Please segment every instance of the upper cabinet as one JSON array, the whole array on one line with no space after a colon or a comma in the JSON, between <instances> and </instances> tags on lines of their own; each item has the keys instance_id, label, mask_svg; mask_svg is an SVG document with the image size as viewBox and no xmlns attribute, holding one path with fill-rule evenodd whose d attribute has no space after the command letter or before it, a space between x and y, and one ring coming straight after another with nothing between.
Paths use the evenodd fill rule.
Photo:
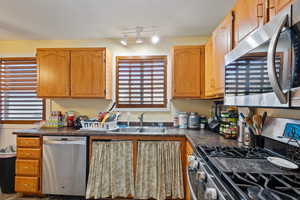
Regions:
<instances>
[{"instance_id":1,"label":"upper cabinet","mask_svg":"<svg viewBox=\"0 0 300 200\"><path fill-rule=\"evenodd\" d=\"M270 16L270 17L274 16L283 9L285 8L293 2L293 0L269 0L269 6L270 12L269 10Z\"/></svg>"},{"instance_id":2,"label":"upper cabinet","mask_svg":"<svg viewBox=\"0 0 300 200\"><path fill-rule=\"evenodd\" d=\"M105 56L104 51L79 50L77 51L71 51L71 97L104 97L105 93Z\"/></svg>"},{"instance_id":3,"label":"upper cabinet","mask_svg":"<svg viewBox=\"0 0 300 200\"><path fill-rule=\"evenodd\" d=\"M215 81L215 77L213 73L213 47L212 38L210 38L205 46L205 97L209 98L214 96L214 90L215 84L214 86Z\"/></svg>"},{"instance_id":4,"label":"upper cabinet","mask_svg":"<svg viewBox=\"0 0 300 200\"><path fill-rule=\"evenodd\" d=\"M213 76L214 77L212 82L213 88L213 96L222 96L224 93L224 74L225 56L228 52L229 53L232 48L233 38L233 17L232 13L229 13L224 19L221 23L215 30L212 35L212 63L211 76Z\"/></svg>"},{"instance_id":5,"label":"upper cabinet","mask_svg":"<svg viewBox=\"0 0 300 200\"><path fill-rule=\"evenodd\" d=\"M205 51L204 46L175 46L172 50L173 77L173 82L172 87L173 98L200 98L204 97L204 92L205 76L204 72L205 62Z\"/></svg>"},{"instance_id":6,"label":"upper cabinet","mask_svg":"<svg viewBox=\"0 0 300 200\"><path fill-rule=\"evenodd\" d=\"M38 70L38 96L41 97L57 98L61 97L100 98L104 98L111 99L111 61L109 52L104 48L82 48L74 49L37 49Z\"/></svg>"},{"instance_id":7,"label":"upper cabinet","mask_svg":"<svg viewBox=\"0 0 300 200\"><path fill-rule=\"evenodd\" d=\"M68 97L70 94L69 86L70 88L70 52L66 50L56 50L38 50L37 54L38 72L38 96L43 97L49 96L62 97Z\"/></svg>"},{"instance_id":8,"label":"upper cabinet","mask_svg":"<svg viewBox=\"0 0 300 200\"><path fill-rule=\"evenodd\" d=\"M237 0L234 8L235 24L234 22L235 37L235 41L236 45L239 42L251 33L255 31L259 26L263 24L264 20L265 10L265 5L264 0Z\"/></svg>"}]
</instances>

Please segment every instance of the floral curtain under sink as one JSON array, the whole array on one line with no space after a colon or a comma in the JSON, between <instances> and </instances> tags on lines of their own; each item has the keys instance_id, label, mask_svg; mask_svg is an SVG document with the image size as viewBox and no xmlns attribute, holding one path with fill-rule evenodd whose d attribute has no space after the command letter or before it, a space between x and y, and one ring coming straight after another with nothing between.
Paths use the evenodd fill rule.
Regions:
<instances>
[{"instance_id":1,"label":"floral curtain under sink","mask_svg":"<svg viewBox=\"0 0 300 200\"><path fill-rule=\"evenodd\" d=\"M168 198L175 199L184 199L184 193L182 167L181 154L181 143L176 141L139 141L138 144L136 174L135 180L134 181L133 162L133 143L130 141L114 141L110 142L94 142L93 145L89 176L86 194L86 198L88 199L92 198L97 199L101 198L132 197L136 199L152 199L163 200Z\"/></svg>"}]
</instances>

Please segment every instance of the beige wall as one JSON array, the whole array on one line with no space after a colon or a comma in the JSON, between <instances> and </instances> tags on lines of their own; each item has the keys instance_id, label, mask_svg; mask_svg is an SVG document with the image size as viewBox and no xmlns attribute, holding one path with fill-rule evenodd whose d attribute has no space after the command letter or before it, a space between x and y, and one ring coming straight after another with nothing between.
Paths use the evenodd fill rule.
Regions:
<instances>
[{"instance_id":1,"label":"beige wall","mask_svg":"<svg viewBox=\"0 0 300 200\"><path fill-rule=\"evenodd\" d=\"M145 43L141 45L129 44L128 47L123 47L118 40L111 39L91 40L53 40L9 41L0 41L0 56L3 57L26 56L34 56L36 48L54 48L67 47L71 48L82 47L107 47L113 55L113 66L115 66L115 56L148 55L168 55L168 97L170 98L171 71L170 48L175 45L196 45L205 44L208 38L206 37L174 37L172 38L162 38L160 43L156 45L153 45L146 41ZM60 110L64 112L70 110L74 110L80 113L93 117L95 116L97 112L105 110L109 107L111 101L96 99L53 99L51 100L47 100L47 115L50 110ZM195 111L203 115L209 114L211 105L211 101L203 100L171 100L168 110L160 111L147 111L145 117L145 121L172 121L172 116L175 111ZM13 125L2 125L0 132L0 147L9 144L14 144L15 139L11 134L12 130L28 128L33 126ZM130 117L130 120L135 121L137 120L137 115L141 112L136 112L132 109ZM127 120L127 114L124 114L120 119Z\"/></svg>"},{"instance_id":2,"label":"beige wall","mask_svg":"<svg viewBox=\"0 0 300 200\"><path fill-rule=\"evenodd\" d=\"M260 108L256 110L258 111L257 112L261 114L265 111L268 113L268 116L279 118L284 118L295 119L300 120L300 110L298 110L292 109L294 110L288 109L266 109Z\"/></svg>"}]
</instances>

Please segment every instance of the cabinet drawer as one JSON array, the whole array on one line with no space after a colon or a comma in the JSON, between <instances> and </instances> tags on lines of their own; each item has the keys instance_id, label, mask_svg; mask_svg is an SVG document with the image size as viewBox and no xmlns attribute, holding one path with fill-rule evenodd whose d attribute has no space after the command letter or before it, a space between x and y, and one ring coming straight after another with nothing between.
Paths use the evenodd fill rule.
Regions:
<instances>
[{"instance_id":1,"label":"cabinet drawer","mask_svg":"<svg viewBox=\"0 0 300 200\"><path fill-rule=\"evenodd\" d=\"M16 176L15 179L15 190L16 192L33 193L37 193L39 190L39 178L37 177L24 177Z\"/></svg>"},{"instance_id":2,"label":"cabinet drawer","mask_svg":"<svg viewBox=\"0 0 300 200\"><path fill-rule=\"evenodd\" d=\"M16 160L16 175L34 176L39 176L40 173L38 172L40 171L39 164L39 160Z\"/></svg>"},{"instance_id":3,"label":"cabinet drawer","mask_svg":"<svg viewBox=\"0 0 300 200\"><path fill-rule=\"evenodd\" d=\"M24 148L17 148L17 158L20 159L20 158L25 159L40 159L41 155L41 153L40 149L36 149Z\"/></svg>"},{"instance_id":4,"label":"cabinet drawer","mask_svg":"<svg viewBox=\"0 0 300 200\"><path fill-rule=\"evenodd\" d=\"M36 138L24 137L17 137L17 147L40 147L40 138Z\"/></svg>"}]
</instances>

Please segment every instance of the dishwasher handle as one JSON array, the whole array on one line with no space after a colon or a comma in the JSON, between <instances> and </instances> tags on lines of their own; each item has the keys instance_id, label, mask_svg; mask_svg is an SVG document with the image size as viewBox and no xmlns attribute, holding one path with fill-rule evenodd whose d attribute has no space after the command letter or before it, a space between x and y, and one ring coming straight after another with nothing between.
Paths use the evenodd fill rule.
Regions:
<instances>
[{"instance_id":1,"label":"dishwasher handle","mask_svg":"<svg viewBox=\"0 0 300 200\"><path fill-rule=\"evenodd\" d=\"M80 145L86 145L86 141L84 140L71 140L55 139L51 139L47 140L44 140L43 143L45 145L61 144L65 144Z\"/></svg>"}]
</instances>

